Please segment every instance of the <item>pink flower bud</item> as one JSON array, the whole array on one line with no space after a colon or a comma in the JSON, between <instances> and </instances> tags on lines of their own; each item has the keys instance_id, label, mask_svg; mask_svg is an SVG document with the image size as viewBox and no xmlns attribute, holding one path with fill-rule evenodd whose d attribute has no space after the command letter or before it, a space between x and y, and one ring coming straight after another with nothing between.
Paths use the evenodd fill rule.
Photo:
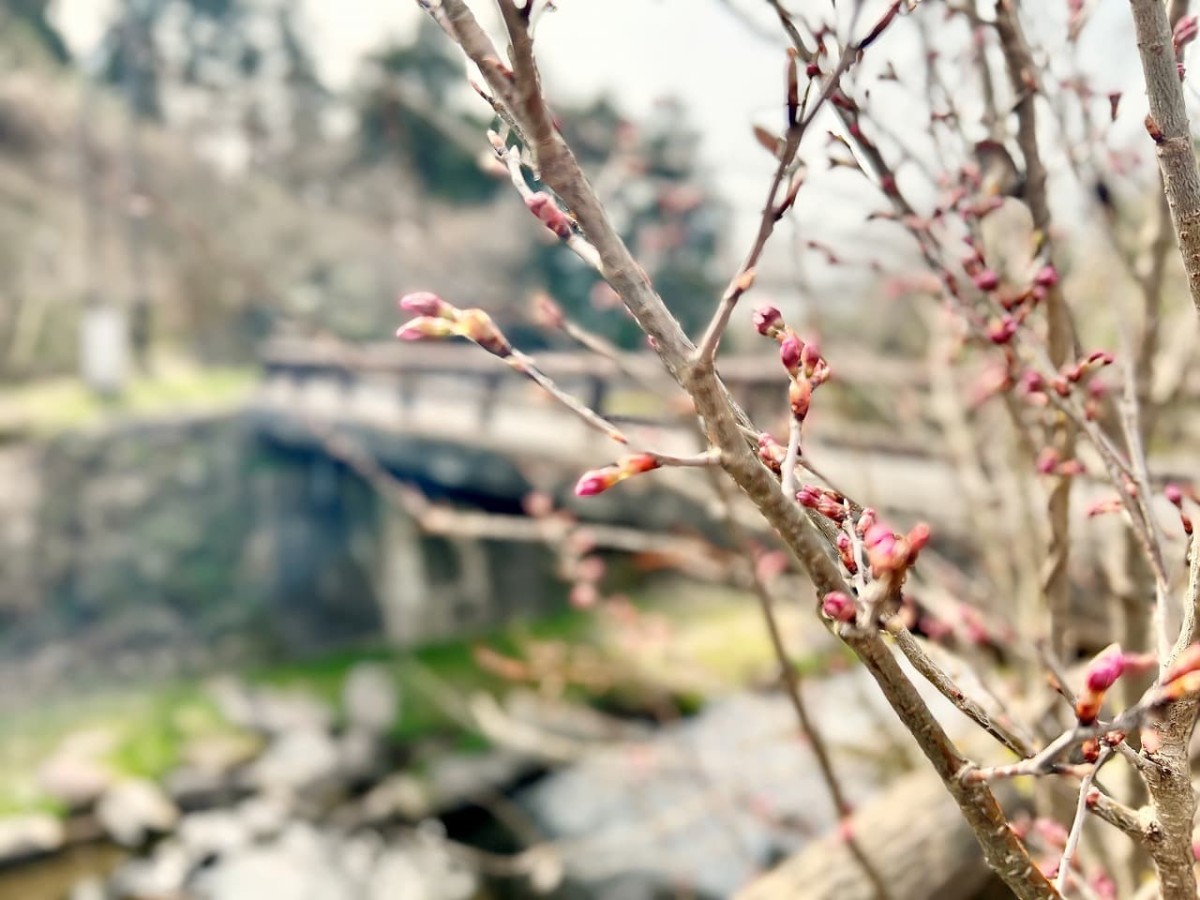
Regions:
<instances>
[{"instance_id":1,"label":"pink flower bud","mask_svg":"<svg viewBox=\"0 0 1200 900\"><path fill-rule=\"evenodd\" d=\"M575 487L574 491L576 495L581 497L592 496L603 492L616 483L615 475L609 468L587 472L580 478Z\"/></svg>"},{"instance_id":2,"label":"pink flower bud","mask_svg":"<svg viewBox=\"0 0 1200 900\"><path fill-rule=\"evenodd\" d=\"M856 616L856 608L854 600L844 592L838 591L833 591L826 594L822 603L822 611L828 618L842 622L852 622Z\"/></svg>"},{"instance_id":3,"label":"pink flower bud","mask_svg":"<svg viewBox=\"0 0 1200 900\"><path fill-rule=\"evenodd\" d=\"M781 340L779 349L780 359L786 370L794 376L798 374L804 347L803 343L795 333L789 333Z\"/></svg>"},{"instance_id":4,"label":"pink flower bud","mask_svg":"<svg viewBox=\"0 0 1200 900\"><path fill-rule=\"evenodd\" d=\"M995 290L999 285L999 277L995 271L990 269L981 269L972 276L972 281L977 288L982 291L989 292Z\"/></svg>"},{"instance_id":5,"label":"pink flower bud","mask_svg":"<svg viewBox=\"0 0 1200 900\"><path fill-rule=\"evenodd\" d=\"M820 501L822 494L821 489L813 485L806 484L801 486L796 495L796 499L799 504L807 508L816 509Z\"/></svg>"},{"instance_id":6,"label":"pink flower bud","mask_svg":"<svg viewBox=\"0 0 1200 900\"><path fill-rule=\"evenodd\" d=\"M458 310L439 296L431 292L414 292L402 296L398 302L398 306L404 310L425 317L442 318L454 321L458 314Z\"/></svg>"},{"instance_id":7,"label":"pink flower bud","mask_svg":"<svg viewBox=\"0 0 1200 900\"><path fill-rule=\"evenodd\" d=\"M1110 688L1123 673L1125 668L1125 660L1119 644L1112 644L1100 653L1087 665L1084 675L1087 690L1095 692L1102 692Z\"/></svg>"},{"instance_id":8,"label":"pink flower bud","mask_svg":"<svg viewBox=\"0 0 1200 900\"><path fill-rule=\"evenodd\" d=\"M819 345L814 341L810 341L804 344L801 354L801 364L806 377L811 378L815 375L818 369L824 362L820 355Z\"/></svg>"},{"instance_id":9,"label":"pink flower bud","mask_svg":"<svg viewBox=\"0 0 1200 900\"><path fill-rule=\"evenodd\" d=\"M395 335L397 339L407 341L414 341L445 338L457 333L454 323L446 319L427 316L419 316L406 323L398 329Z\"/></svg>"},{"instance_id":10,"label":"pink flower bud","mask_svg":"<svg viewBox=\"0 0 1200 900\"><path fill-rule=\"evenodd\" d=\"M1183 495L1182 491L1178 485L1172 483L1165 486L1164 493L1169 502L1178 507L1182 507Z\"/></svg>"},{"instance_id":11,"label":"pink flower bud","mask_svg":"<svg viewBox=\"0 0 1200 900\"><path fill-rule=\"evenodd\" d=\"M758 333L765 336L774 337L782 325L782 315L779 309L772 305L765 305L757 308L753 314L753 324Z\"/></svg>"},{"instance_id":12,"label":"pink flower bud","mask_svg":"<svg viewBox=\"0 0 1200 900\"><path fill-rule=\"evenodd\" d=\"M1034 276L1034 284L1043 288L1048 288L1056 285L1059 281L1059 275L1055 267L1051 264L1046 264L1040 268Z\"/></svg>"},{"instance_id":13,"label":"pink flower bud","mask_svg":"<svg viewBox=\"0 0 1200 900\"><path fill-rule=\"evenodd\" d=\"M1006 315L999 320L991 324L988 331L988 338L993 344L1002 345L1009 343L1017 330L1017 321L1011 316Z\"/></svg>"},{"instance_id":14,"label":"pink flower bud","mask_svg":"<svg viewBox=\"0 0 1200 900\"><path fill-rule=\"evenodd\" d=\"M562 240L567 240L574 234L570 218L559 208L554 198L546 192L537 192L526 198L525 202L529 210L551 231Z\"/></svg>"},{"instance_id":15,"label":"pink flower bud","mask_svg":"<svg viewBox=\"0 0 1200 900\"><path fill-rule=\"evenodd\" d=\"M1037 471L1041 474L1046 475L1052 474L1059 463L1060 459L1060 453L1054 448L1050 447L1046 447L1039 454L1036 464Z\"/></svg>"}]
</instances>

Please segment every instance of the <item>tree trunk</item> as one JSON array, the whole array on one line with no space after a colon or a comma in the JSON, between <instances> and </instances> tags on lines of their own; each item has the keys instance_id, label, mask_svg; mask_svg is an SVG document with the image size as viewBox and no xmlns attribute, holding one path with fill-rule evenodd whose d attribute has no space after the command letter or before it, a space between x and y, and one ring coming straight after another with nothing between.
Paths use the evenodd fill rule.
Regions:
<instances>
[{"instance_id":1,"label":"tree trunk","mask_svg":"<svg viewBox=\"0 0 1200 900\"><path fill-rule=\"evenodd\" d=\"M889 790L863 806L852 819L855 835L888 886L891 897L906 900L969 900L982 892L992 878L976 840L950 794L933 772L917 771L901 777ZM735 900L877 900L876 892L838 833L818 839L740 892ZM1016 795L997 783L998 797L1007 808Z\"/></svg>"}]
</instances>

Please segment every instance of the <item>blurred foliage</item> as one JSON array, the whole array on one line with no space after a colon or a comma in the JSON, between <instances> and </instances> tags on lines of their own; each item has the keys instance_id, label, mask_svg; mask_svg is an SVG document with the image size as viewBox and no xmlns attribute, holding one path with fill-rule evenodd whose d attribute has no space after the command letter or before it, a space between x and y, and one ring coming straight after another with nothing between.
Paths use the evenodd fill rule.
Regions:
<instances>
[{"instance_id":1,"label":"blurred foliage","mask_svg":"<svg viewBox=\"0 0 1200 900\"><path fill-rule=\"evenodd\" d=\"M700 137L691 127L679 102L663 99L647 122L639 126L626 119L610 100L602 98L587 106L563 111L561 116L563 132L601 191L615 225L655 282L655 286L685 330L694 334L710 315L721 284L716 266L729 213L707 182L696 155ZM627 348L639 347L646 339L597 274L555 243L542 242L533 252L532 265L545 287L575 321Z\"/></svg>"},{"instance_id":2,"label":"blurred foliage","mask_svg":"<svg viewBox=\"0 0 1200 900\"><path fill-rule=\"evenodd\" d=\"M0 26L6 34L5 40L11 44L15 31L19 39L23 35L50 60L61 65L70 61L71 55L61 35L47 16L52 0L0 0Z\"/></svg>"},{"instance_id":3,"label":"blurred foliage","mask_svg":"<svg viewBox=\"0 0 1200 900\"><path fill-rule=\"evenodd\" d=\"M462 66L435 24L423 19L413 42L389 45L367 59L366 86L357 104L359 152L365 163L388 162L410 168L429 195L457 203L481 203L493 197L502 183L482 170L477 161L483 146L483 123L447 107L447 99L462 80Z\"/></svg>"},{"instance_id":4,"label":"blurred foliage","mask_svg":"<svg viewBox=\"0 0 1200 900\"><path fill-rule=\"evenodd\" d=\"M142 377L131 381L126 391L118 398L109 400L95 395L76 379L43 380L0 394L0 435L47 436L93 423L114 412L141 414L163 411L175 412L224 404L243 399L255 385L255 373L246 369L217 368L169 367L153 377Z\"/></svg>"}]
</instances>

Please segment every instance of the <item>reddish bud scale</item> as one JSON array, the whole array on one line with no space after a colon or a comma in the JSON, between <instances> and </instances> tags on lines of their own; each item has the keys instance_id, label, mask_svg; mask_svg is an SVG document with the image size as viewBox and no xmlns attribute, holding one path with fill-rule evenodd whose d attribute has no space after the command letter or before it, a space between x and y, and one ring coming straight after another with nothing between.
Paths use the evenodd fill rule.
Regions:
<instances>
[{"instance_id":1,"label":"reddish bud scale","mask_svg":"<svg viewBox=\"0 0 1200 900\"><path fill-rule=\"evenodd\" d=\"M462 310L458 323L459 333L471 340L487 351L503 359L512 355L512 346L496 326L490 316L484 311L477 309Z\"/></svg>"},{"instance_id":2,"label":"reddish bud scale","mask_svg":"<svg viewBox=\"0 0 1200 900\"><path fill-rule=\"evenodd\" d=\"M790 406L793 417L798 421L804 421L809 411L812 392L812 383L805 379L793 379L790 384L788 393Z\"/></svg>"},{"instance_id":3,"label":"reddish bud scale","mask_svg":"<svg viewBox=\"0 0 1200 900\"><path fill-rule=\"evenodd\" d=\"M558 237L563 240L569 239L574 233L569 217L559 208L554 198L546 192L537 192L525 199L526 206L534 215L541 222Z\"/></svg>"},{"instance_id":4,"label":"reddish bud scale","mask_svg":"<svg viewBox=\"0 0 1200 900\"><path fill-rule=\"evenodd\" d=\"M777 474L781 472L782 463L786 457L786 449L769 434L764 433L759 436L759 457L771 470Z\"/></svg>"}]
</instances>

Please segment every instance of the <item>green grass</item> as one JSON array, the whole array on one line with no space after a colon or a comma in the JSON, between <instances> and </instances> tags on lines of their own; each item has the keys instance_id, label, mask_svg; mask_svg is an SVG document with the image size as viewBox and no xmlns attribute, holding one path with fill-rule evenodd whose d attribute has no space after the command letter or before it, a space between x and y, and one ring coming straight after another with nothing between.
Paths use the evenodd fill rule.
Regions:
<instances>
[{"instance_id":1,"label":"green grass","mask_svg":"<svg viewBox=\"0 0 1200 900\"><path fill-rule=\"evenodd\" d=\"M179 364L163 367L157 377L134 377L120 397L106 398L95 395L78 379L56 379L0 390L0 434L40 437L51 436L65 430L91 425L115 414L139 415L158 411L203 408L226 404L247 396L255 383L255 374L252 370L237 368L199 368Z\"/></svg>"},{"instance_id":2,"label":"green grass","mask_svg":"<svg viewBox=\"0 0 1200 900\"><path fill-rule=\"evenodd\" d=\"M513 624L488 634L403 650L380 647L350 650L308 660L248 670L241 674L249 683L303 691L338 709L344 678L359 663L374 662L390 670L401 693L401 708L390 736L400 743L438 737L440 745L468 753L485 749L488 742L461 722L462 703L476 692L502 694L510 685L477 665L473 651L478 643L520 658L536 644L555 641L590 648L612 674L612 683L592 697L579 688L567 689L567 697L618 709L646 709L646 699L669 697L679 712L694 712L712 696L752 683L762 684L772 680L775 666L766 631L753 599L741 592L669 581L656 583L638 592L633 601L646 615L663 617L668 627L663 640L631 645L604 615L569 610L539 619ZM178 765L189 742L200 737L237 734L220 716L202 682L175 682L149 689L120 691L46 705L0 717L0 815L34 811L62 811L37 788L35 772L66 735L99 729L111 737L111 750L104 759L116 774L157 779ZM828 667L831 645L817 637L811 646L798 649L797 664L802 673L816 676ZM793 634L799 613L783 613L784 631Z\"/></svg>"}]
</instances>

